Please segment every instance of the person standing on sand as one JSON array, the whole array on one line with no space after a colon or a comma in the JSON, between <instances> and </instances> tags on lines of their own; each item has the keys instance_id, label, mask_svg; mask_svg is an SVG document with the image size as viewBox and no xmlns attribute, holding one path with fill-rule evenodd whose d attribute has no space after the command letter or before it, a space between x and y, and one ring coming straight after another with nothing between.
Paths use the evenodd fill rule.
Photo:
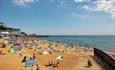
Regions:
<instances>
[{"instance_id":1,"label":"person standing on sand","mask_svg":"<svg viewBox=\"0 0 115 70\"><path fill-rule=\"evenodd\" d=\"M90 60L89 59L87 63L89 68L93 65L92 64Z\"/></svg>"},{"instance_id":2,"label":"person standing on sand","mask_svg":"<svg viewBox=\"0 0 115 70\"><path fill-rule=\"evenodd\" d=\"M34 61L35 57L36 59L36 54L34 52L32 57Z\"/></svg>"},{"instance_id":3,"label":"person standing on sand","mask_svg":"<svg viewBox=\"0 0 115 70\"><path fill-rule=\"evenodd\" d=\"M37 65L36 63L36 70L40 70L39 67L38 63Z\"/></svg>"}]
</instances>

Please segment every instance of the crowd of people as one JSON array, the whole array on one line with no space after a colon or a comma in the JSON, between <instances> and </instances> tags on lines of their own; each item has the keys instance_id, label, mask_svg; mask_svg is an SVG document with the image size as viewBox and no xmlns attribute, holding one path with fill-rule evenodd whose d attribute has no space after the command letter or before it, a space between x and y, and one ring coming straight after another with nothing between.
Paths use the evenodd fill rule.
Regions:
<instances>
[{"instance_id":1,"label":"crowd of people","mask_svg":"<svg viewBox=\"0 0 115 70\"><path fill-rule=\"evenodd\" d=\"M45 45L46 42L42 40L40 40L40 39L36 37L24 36L11 36L10 38L5 40L1 39L0 40L0 48L5 48L9 47L8 54L17 54L24 59L21 60L22 65L23 63L25 68L31 67L31 69L35 66L36 66L36 70L39 70L39 66L37 56L37 54L41 54L39 53L44 54L52 54L54 49L51 47L53 47L51 43L48 43L48 46L46 47L39 46L39 43L44 43ZM25 48L32 49L37 53L33 53L31 56L28 56L22 52L20 51L23 50ZM52 67L52 64L54 68L58 66L59 62L58 60L55 64L54 61L51 65ZM5 55L6 53L7 52L0 51L0 55ZM48 62L49 64L51 63L49 62Z\"/></svg>"},{"instance_id":2,"label":"crowd of people","mask_svg":"<svg viewBox=\"0 0 115 70\"><path fill-rule=\"evenodd\" d=\"M42 40L41 39L37 37L25 36L11 36L10 38L6 40L2 40L1 38L0 43L0 48L3 48L10 47L8 51L8 53L13 54L17 54L21 57L23 57L23 60L22 58L21 63L23 63L25 68L31 67L31 69L35 66L36 66L36 70L39 70L40 68L39 66L37 57L39 57L38 54L40 55L45 54L52 54L54 52L58 52L60 51L64 53L67 52L68 49L70 51L71 48L73 52L74 49L74 51L78 51L81 50L76 47L72 47L74 46L72 45L73 46L61 43L54 42L50 41ZM61 55L57 57L56 60L57 61L48 61L48 64L44 65L46 66L50 66L54 68L55 68L59 67L60 61L62 61L64 57L64 56L60 54ZM35 51L32 55L31 53L31 56L27 56L25 53L21 52L24 48L25 49L26 48L31 49ZM8 54L2 51L0 51L0 55L5 55ZM86 51L85 52L89 50L90 49L83 48L82 50ZM40 45L42 44L40 43L45 44L47 44L47 46ZM63 46L60 46L61 45Z\"/></svg>"}]
</instances>

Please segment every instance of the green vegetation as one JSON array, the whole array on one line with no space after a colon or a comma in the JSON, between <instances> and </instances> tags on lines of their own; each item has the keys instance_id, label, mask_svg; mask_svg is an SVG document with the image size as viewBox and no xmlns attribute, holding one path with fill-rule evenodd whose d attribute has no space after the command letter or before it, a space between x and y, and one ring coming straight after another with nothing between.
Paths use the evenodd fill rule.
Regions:
<instances>
[{"instance_id":1,"label":"green vegetation","mask_svg":"<svg viewBox=\"0 0 115 70\"><path fill-rule=\"evenodd\" d=\"M7 31L20 31L20 29L12 28L7 27L5 24L6 23L0 22L0 30Z\"/></svg>"},{"instance_id":2,"label":"green vegetation","mask_svg":"<svg viewBox=\"0 0 115 70\"><path fill-rule=\"evenodd\" d=\"M6 30L7 28L5 25L5 23L1 22L0 23L0 30Z\"/></svg>"},{"instance_id":3,"label":"green vegetation","mask_svg":"<svg viewBox=\"0 0 115 70\"><path fill-rule=\"evenodd\" d=\"M7 27L4 22L0 22L0 31L4 31L11 32L15 34L16 32L16 34L19 33L17 34L28 35L24 32L21 32L21 29L13 28Z\"/></svg>"}]
</instances>

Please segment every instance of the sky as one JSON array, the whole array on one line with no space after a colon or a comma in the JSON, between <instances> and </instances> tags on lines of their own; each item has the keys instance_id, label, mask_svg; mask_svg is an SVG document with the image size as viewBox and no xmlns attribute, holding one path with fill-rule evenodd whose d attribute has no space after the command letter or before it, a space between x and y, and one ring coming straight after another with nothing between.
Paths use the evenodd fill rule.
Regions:
<instances>
[{"instance_id":1,"label":"sky","mask_svg":"<svg viewBox=\"0 0 115 70\"><path fill-rule=\"evenodd\" d=\"M19 28L23 31L29 34L31 34L35 33L39 35L115 35L115 0L0 0L0 22L4 22L9 27Z\"/></svg>"}]
</instances>

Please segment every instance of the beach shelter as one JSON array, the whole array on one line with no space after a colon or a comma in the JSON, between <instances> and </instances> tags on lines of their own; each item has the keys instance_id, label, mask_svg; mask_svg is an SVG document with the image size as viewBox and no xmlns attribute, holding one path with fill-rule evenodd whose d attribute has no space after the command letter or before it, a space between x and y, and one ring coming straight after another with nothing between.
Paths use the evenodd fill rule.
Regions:
<instances>
[{"instance_id":1,"label":"beach shelter","mask_svg":"<svg viewBox=\"0 0 115 70\"><path fill-rule=\"evenodd\" d=\"M11 33L7 32L0 32L3 34L7 34L7 35Z\"/></svg>"},{"instance_id":2,"label":"beach shelter","mask_svg":"<svg viewBox=\"0 0 115 70\"><path fill-rule=\"evenodd\" d=\"M2 36L2 39L9 39L10 38L9 35L11 33L7 32L1 32Z\"/></svg>"}]
</instances>

